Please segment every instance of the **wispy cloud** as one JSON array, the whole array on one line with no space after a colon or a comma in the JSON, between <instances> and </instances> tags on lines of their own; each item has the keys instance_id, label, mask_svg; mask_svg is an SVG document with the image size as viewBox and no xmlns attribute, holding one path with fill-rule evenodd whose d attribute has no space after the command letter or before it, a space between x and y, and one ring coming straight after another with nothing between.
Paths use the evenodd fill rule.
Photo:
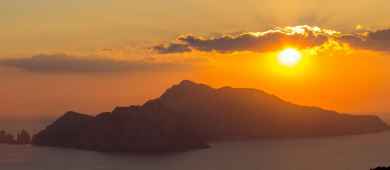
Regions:
<instances>
[{"instance_id":1,"label":"wispy cloud","mask_svg":"<svg viewBox=\"0 0 390 170\"><path fill-rule=\"evenodd\" d=\"M175 43L171 43L167 45L160 44L162 45L158 45L154 47L153 46L153 51L154 50L161 54L175 53L179 53L188 52L192 51L188 44L183 44Z\"/></svg>"},{"instance_id":2,"label":"wispy cloud","mask_svg":"<svg viewBox=\"0 0 390 170\"><path fill-rule=\"evenodd\" d=\"M7 67L12 67L31 72L54 73L94 73L115 72L138 71L155 71L174 70L178 70L187 68L188 66L184 64L180 63L165 63L149 61L125 61L105 58L72 56L63 54L41 54L26 58L20 58L4 59L0 60L0 65Z\"/></svg>"}]
</instances>

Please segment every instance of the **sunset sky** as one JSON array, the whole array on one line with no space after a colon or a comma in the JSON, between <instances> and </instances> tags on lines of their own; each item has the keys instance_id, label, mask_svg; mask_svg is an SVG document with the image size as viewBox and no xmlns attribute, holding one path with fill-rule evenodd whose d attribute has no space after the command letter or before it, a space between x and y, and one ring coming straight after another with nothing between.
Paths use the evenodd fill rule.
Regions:
<instances>
[{"instance_id":1,"label":"sunset sky","mask_svg":"<svg viewBox=\"0 0 390 170\"><path fill-rule=\"evenodd\" d=\"M143 104L146 100L160 96L165 89L182 80L187 79L207 84L216 87L228 86L260 89L297 104L315 106L349 113L383 113L390 112L390 33L390 1L386 0L266 0L226 1L208 0L162 0L127 1L119 0L36 0L32 1L12 0L1 0L0 5L0 38L2 42L0 48L0 117L23 117L58 116L69 109L92 114L110 110L119 105ZM296 51L299 59L290 64L284 64L280 57L285 49Z\"/></svg>"}]
</instances>

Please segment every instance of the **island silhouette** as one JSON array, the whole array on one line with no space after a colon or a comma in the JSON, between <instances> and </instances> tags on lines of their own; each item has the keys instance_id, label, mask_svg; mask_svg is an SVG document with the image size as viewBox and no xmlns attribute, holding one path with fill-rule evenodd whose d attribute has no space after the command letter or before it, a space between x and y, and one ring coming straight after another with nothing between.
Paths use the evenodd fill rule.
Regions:
<instances>
[{"instance_id":1,"label":"island silhouette","mask_svg":"<svg viewBox=\"0 0 390 170\"><path fill-rule=\"evenodd\" d=\"M379 132L389 129L388 125L376 116L344 114L315 107L301 106L285 101L278 97L268 94L263 91L254 89L224 87L216 89L203 84L199 84L188 80L184 80L168 89L157 99L150 100L141 106L118 107L111 112L107 112L92 116L71 111L65 114L33 137L32 144L41 146L64 147L110 152L139 152L144 153L189 151L190 150L208 148L210 143L221 140L280 138L316 137L348 135Z\"/></svg>"}]
</instances>

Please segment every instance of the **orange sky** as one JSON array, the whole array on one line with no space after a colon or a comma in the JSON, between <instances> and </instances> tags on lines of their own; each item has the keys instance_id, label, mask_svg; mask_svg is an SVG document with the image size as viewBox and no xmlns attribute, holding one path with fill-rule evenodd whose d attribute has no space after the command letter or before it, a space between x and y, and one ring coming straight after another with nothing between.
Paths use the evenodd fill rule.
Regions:
<instances>
[{"instance_id":1,"label":"orange sky","mask_svg":"<svg viewBox=\"0 0 390 170\"><path fill-rule=\"evenodd\" d=\"M184 79L188 79L209 84L215 87L227 86L255 88L271 93L298 104L318 106L343 112L388 112L390 108L387 102L389 94L390 76L388 56L381 53L361 50L347 49L330 56L327 51L323 54L315 54L302 50L302 60L298 65L288 68L280 64L277 60L278 52L259 53L249 52L237 52L233 54L200 52L194 52L192 54L205 58L193 63L191 68L183 70L151 70L126 72L90 73L63 73L31 72L14 68L2 68L2 85L0 103L2 103L1 112L8 114L20 114L26 116L61 114L68 110L75 110L93 114L105 111L109 111L114 107L120 105L142 104L148 99L158 97L168 87ZM187 53L185 57L191 57Z\"/></svg>"},{"instance_id":2,"label":"orange sky","mask_svg":"<svg viewBox=\"0 0 390 170\"><path fill-rule=\"evenodd\" d=\"M47 0L40 0L33 3L5 0L0 7L0 35L3 41L0 51L0 117L36 117L50 115L59 115L68 110L73 110L94 114L109 110L118 105L141 104L149 99L157 97L167 88L183 79L188 79L218 87L226 86L256 88L281 97L297 104L317 106L342 112L365 113L379 113L390 112L388 102L390 94L390 24L386 16L390 16L388 0L366 1L320 1L297 0L287 1L238 1L228 0L221 5L219 1L194 0L176 1L168 6L165 1L145 1L139 2L82 0L78 1L68 1L62 0L55 3ZM279 52L288 47L296 48L302 55L302 59L296 66L288 67L281 65L277 60Z\"/></svg>"}]
</instances>

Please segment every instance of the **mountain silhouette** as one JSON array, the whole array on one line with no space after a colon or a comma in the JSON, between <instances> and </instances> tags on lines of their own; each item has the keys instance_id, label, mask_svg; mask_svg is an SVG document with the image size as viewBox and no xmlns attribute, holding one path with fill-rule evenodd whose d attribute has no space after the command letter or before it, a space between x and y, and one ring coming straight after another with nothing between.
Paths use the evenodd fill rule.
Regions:
<instances>
[{"instance_id":1,"label":"mountain silhouette","mask_svg":"<svg viewBox=\"0 0 390 170\"><path fill-rule=\"evenodd\" d=\"M142 106L117 107L111 112L102 113L94 117L74 112L67 113L45 129L34 136L33 141L34 145L69 147L101 151L128 152L161 152L184 151L209 147L207 143L218 140L264 138L312 137L346 135L379 132L389 128L382 120L375 116L349 115L314 107L309 107L293 104L259 90L251 89L225 87L217 89L185 80L180 83L168 89L163 95L156 99L148 101Z\"/></svg>"}]
</instances>

